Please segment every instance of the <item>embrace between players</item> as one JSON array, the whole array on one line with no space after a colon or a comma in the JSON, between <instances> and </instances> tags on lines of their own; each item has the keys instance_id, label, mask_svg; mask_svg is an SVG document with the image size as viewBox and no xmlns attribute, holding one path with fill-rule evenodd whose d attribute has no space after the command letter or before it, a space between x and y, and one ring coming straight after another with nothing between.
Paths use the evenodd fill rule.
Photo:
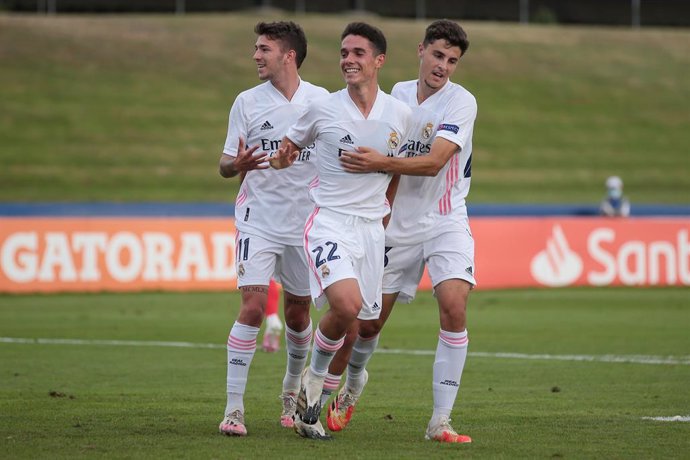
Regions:
<instances>
[{"instance_id":1,"label":"embrace between players","mask_svg":"<svg viewBox=\"0 0 690 460\"><path fill-rule=\"evenodd\" d=\"M347 369L345 381L327 409L327 425L330 431L341 431L348 424L369 377L365 367L377 346L379 334L396 301L411 302L426 265L439 307L440 328L433 370L433 411L424 437L447 443L471 443L471 438L456 433L449 420L456 398L467 353L466 304L474 284L474 246L464 202L470 187L473 127L477 111L476 99L463 87L449 80L469 45L465 31L453 21L439 20L429 25L417 51L420 63L418 79L397 83L389 96L378 87L378 73L386 61L386 38L378 28L359 21L347 25L341 36L340 68L347 87L332 93L300 79L298 70L306 56L307 46L303 30L292 22L257 23L257 40L253 57L261 84L239 94L230 111L228 132L219 167L222 177L244 176L236 201L236 269L241 297L241 310L229 334L227 346L227 403L219 430L225 435L246 436L243 396L264 312L270 279L275 276L283 284L287 366L283 381L281 425L311 439L331 439L320 421L320 414ZM319 308L329 304L314 333L309 311L312 302Z\"/></svg>"}]
</instances>

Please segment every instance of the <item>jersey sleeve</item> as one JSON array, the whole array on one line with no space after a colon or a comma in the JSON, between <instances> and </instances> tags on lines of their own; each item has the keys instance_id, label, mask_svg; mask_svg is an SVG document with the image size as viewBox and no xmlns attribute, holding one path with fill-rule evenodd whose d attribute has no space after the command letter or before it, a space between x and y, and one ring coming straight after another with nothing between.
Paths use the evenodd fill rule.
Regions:
<instances>
[{"instance_id":1,"label":"jersey sleeve","mask_svg":"<svg viewBox=\"0 0 690 460\"><path fill-rule=\"evenodd\" d=\"M247 141L248 134L244 106L244 99L239 95L233 104L229 114L228 129L226 139L223 150L223 153L233 156L237 156L237 151L240 137Z\"/></svg>"},{"instance_id":2,"label":"jersey sleeve","mask_svg":"<svg viewBox=\"0 0 690 460\"><path fill-rule=\"evenodd\" d=\"M462 97L456 97L449 101L448 108L445 113L443 118L437 129L436 137L440 137L454 143L463 149L471 138L477 113L477 106L475 98L469 94Z\"/></svg>"},{"instance_id":3,"label":"jersey sleeve","mask_svg":"<svg viewBox=\"0 0 690 460\"><path fill-rule=\"evenodd\" d=\"M319 111L316 104L310 104L292 127L287 130L286 137L296 144L298 147L303 148L311 144L315 141L318 130L317 122L319 117L318 113Z\"/></svg>"}]
</instances>

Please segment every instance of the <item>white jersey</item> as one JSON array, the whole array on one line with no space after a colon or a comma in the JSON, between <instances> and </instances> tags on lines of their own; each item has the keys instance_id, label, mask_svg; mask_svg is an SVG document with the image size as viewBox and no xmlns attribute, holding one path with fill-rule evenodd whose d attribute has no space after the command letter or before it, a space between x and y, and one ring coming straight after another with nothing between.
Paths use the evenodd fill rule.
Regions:
<instances>
[{"instance_id":1,"label":"white jersey","mask_svg":"<svg viewBox=\"0 0 690 460\"><path fill-rule=\"evenodd\" d=\"M308 185L316 175L312 145L302 150L293 167L283 170L268 169L248 171L236 198L235 213L235 225L241 231L258 235L271 241L293 246L302 246L304 222L313 208L308 193ZM310 101L328 94L326 90L301 80L298 89L289 102L269 81L239 94L230 111L228 132L223 153L236 157L239 136L245 139L247 148L259 145L257 152L275 153L288 128L302 115Z\"/></svg>"},{"instance_id":2,"label":"white jersey","mask_svg":"<svg viewBox=\"0 0 690 460\"><path fill-rule=\"evenodd\" d=\"M413 126L406 139L405 150L408 157L429 154L434 138L441 137L457 145L458 150L435 177L402 175L394 202L391 218L386 231L387 246L414 245L446 232L468 216L465 201L470 189L473 129L477 111L477 105L474 96L463 87L449 81L443 88L420 104L417 103L417 80L396 83L391 94L411 107L413 111Z\"/></svg>"},{"instance_id":3,"label":"white jersey","mask_svg":"<svg viewBox=\"0 0 690 460\"><path fill-rule=\"evenodd\" d=\"M343 151L354 151L356 147L371 147L385 155L397 156L411 121L411 109L379 89L372 109L367 119L363 116L348 94L346 88L313 102L305 113L287 133L289 139L299 146L315 144L318 174L310 189L311 196L317 207L329 209L336 212L371 219L380 219L391 211L385 196L386 190L392 176L384 172L356 174L346 172L341 165L339 158Z\"/></svg>"}]
</instances>

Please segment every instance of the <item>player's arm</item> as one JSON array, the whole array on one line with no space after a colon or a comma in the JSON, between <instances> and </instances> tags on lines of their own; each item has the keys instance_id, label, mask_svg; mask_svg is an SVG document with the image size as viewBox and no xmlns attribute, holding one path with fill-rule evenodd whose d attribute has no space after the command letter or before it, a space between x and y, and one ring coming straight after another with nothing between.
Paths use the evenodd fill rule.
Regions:
<instances>
[{"instance_id":1,"label":"player's arm","mask_svg":"<svg viewBox=\"0 0 690 460\"><path fill-rule=\"evenodd\" d=\"M297 158L301 148L286 136L282 140L280 146L273 156L268 159L270 166L275 169L282 169L291 166Z\"/></svg>"},{"instance_id":2,"label":"player's arm","mask_svg":"<svg viewBox=\"0 0 690 460\"><path fill-rule=\"evenodd\" d=\"M397 191L400 179L400 175L394 175L389 183L386 193L386 198L388 202L392 211L394 201ZM383 225L385 229L389 223L391 216L391 212L383 218Z\"/></svg>"},{"instance_id":3,"label":"player's arm","mask_svg":"<svg viewBox=\"0 0 690 460\"><path fill-rule=\"evenodd\" d=\"M239 174L246 174L248 171L256 169L266 169L270 166L266 165L267 157L266 152L255 153L259 146L258 145L248 148L245 145L244 139L240 136L237 151L237 156L233 156L228 154L222 153L219 163L219 172L222 177L227 178L233 177Z\"/></svg>"},{"instance_id":4,"label":"player's arm","mask_svg":"<svg viewBox=\"0 0 690 460\"><path fill-rule=\"evenodd\" d=\"M366 147L358 147L356 152L344 152L340 158L343 167L346 171L356 173L383 171L394 174L421 176L435 176L459 149L458 145L444 138L438 137L434 140L429 155L410 157L389 157L380 153L374 149Z\"/></svg>"}]
</instances>

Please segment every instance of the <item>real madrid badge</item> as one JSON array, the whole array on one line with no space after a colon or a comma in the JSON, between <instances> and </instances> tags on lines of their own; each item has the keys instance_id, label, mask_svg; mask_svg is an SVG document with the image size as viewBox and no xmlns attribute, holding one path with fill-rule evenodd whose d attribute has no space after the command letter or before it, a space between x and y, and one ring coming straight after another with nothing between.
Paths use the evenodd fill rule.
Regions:
<instances>
[{"instance_id":1,"label":"real madrid badge","mask_svg":"<svg viewBox=\"0 0 690 460\"><path fill-rule=\"evenodd\" d=\"M391 149L397 149L399 142L398 136L396 132L391 132L390 135L388 142L388 147Z\"/></svg>"},{"instance_id":2,"label":"real madrid badge","mask_svg":"<svg viewBox=\"0 0 690 460\"><path fill-rule=\"evenodd\" d=\"M321 268L322 277L324 278L329 276L330 272L330 270L327 265L323 264Z\"/></svg>"},{"instance_id":3,"label":"real madrid badge","mask_svg":"<svg viewBox=\"0 0 690 460\"><path fill-rule=\"evenodd\" d=\"M424 139L428 139L431 137L433 129L433 124L431 123L427 123L425 127L423 128L422 132L422 136Z\"/></svg>"}]
</instances>

